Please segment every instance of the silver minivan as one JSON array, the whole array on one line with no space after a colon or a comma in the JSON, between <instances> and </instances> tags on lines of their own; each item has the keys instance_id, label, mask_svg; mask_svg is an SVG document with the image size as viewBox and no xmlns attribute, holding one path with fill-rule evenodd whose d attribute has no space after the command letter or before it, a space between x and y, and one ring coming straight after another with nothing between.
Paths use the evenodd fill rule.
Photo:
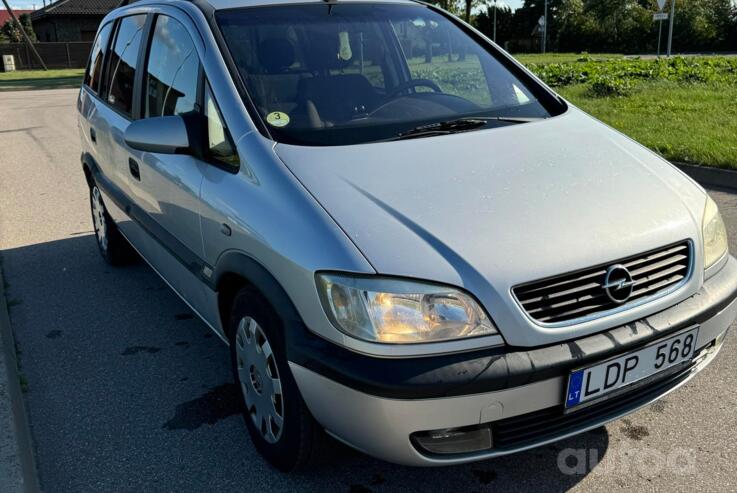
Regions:
<instances>
[{"instance_id":1,"label":"silver minivan","mask_svg":"<svg viewBox=\"0 0 737 493\"><path fill-rule=\"evenodd\" d=\"M703 189L663 159L572 106L479 32L439 8L410 0L144 0L115 9L100 26L78 102L83 169L87 179L96 236L103 258L120 265L139 254L230 348L234 375L243 397L243 415L254 445L270 463L285 471L306 465L323 431L367 454L397 463L422 466L456 464L512 453L593 429L647 405L688 381L714 359L737 312L737 261L728 254L726 229L716 206Z\"/></svg>"}]
</instances>

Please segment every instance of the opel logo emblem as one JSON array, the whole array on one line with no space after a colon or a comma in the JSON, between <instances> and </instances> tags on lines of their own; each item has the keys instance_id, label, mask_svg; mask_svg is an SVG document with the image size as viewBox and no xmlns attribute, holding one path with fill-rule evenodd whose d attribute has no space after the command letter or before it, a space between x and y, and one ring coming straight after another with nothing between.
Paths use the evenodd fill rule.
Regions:
<instances>
[{"instance_id":1,"label":"opel logo emblem","mask_svg":"<svg viewBox=\"0 0 737 493\"><path fill-rule=\"evenodd\" d=\"M631 296L636 283L633 279L631 273L624 265L618 264L608 268L602 287L610 300L615 303L620 304L625 303Z\"/></svg>"}]
</instances>

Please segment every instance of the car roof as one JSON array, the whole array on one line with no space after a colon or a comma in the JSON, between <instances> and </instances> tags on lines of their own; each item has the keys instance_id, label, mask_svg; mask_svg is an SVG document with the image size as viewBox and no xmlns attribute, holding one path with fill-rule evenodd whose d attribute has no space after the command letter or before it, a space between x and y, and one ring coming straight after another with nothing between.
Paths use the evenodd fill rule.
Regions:
<instances>
[{"instance_id":1,"label":"car roof","mask_svg":"<svg viewBox=\"0 0 737 493\"><path fill-rule=\"evenodd\" d=\"M307 4L310 3L362 3L415 3L411 0L332 0L329 2L326 0L205 0L216 10L232 8L271 5Z\"/></svg>"},{"instance_id":2,"label":"car roof","mask_svg":"<svg viewBox=\"0 0 737 493\"><path fill-rule=\"evenodd\" d=\"M418 3L414 0L200 0L192 3L197 3L209 5L213 10L229 9L233 8L278 5L305 4L322 4L329 3L333 4L344 3L392 3L407 4ZM122 0L121 6L128 5L143 6L151 4L174 3L188 0L175 0L171 1L163 0Z\"/></svg>"}]
</instances>

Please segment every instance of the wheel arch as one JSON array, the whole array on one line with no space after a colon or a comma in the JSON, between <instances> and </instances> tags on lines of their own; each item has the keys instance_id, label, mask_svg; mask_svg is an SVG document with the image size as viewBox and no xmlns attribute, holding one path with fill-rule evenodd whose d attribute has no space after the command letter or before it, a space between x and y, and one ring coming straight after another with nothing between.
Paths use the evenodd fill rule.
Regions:
<instances>
[{"instance_id":1,"label":"wheel arch","mask_svg":"<svg viewBox=\"0 0 737 493\"><path fill-rule=\"evenodd\" d=\"M93 170L97 168L96 164L93 157L87 153L83 153L81 156L81 162L86 181L89 187L93 187L92 186L94 182L93 174Z\"/></svg>"},{"instance_id":2,"label":"wheel arch","mask_svg":"<svg viewBox=\"0 0 737 493\"><path fill-rule=\"evenodd\" d=\"M257 290L267 301L286 327L293 322L302 323L302 319L288 294L277 279L260 263L242 252L232 251L222 255L217 264L212 277L217 294L218 310L221 326L226 337L230 337L228 322L233 301L237 292L245 287L251 287Z\"/></svg>"}]
</instances>

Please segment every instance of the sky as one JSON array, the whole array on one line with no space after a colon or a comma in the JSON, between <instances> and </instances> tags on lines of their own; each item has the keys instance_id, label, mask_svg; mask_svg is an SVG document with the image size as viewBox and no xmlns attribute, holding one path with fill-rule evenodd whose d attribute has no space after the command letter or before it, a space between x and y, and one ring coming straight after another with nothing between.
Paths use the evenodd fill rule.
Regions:
<instances>
[{"instance_id":1,"label":"sky","mask_svg":"<svg viewBox=\"0 0 737 493\"><path fill-rule=\"evenodd\" d=\"M11 8L18 9L30 9L34 8L34 3L36 8L40 8L44 5L41 0L28 1L24 0L20 1L14 1L10 0L9 3ZM4 10L4 5L0 2L0 8Z\"/></svg>"},{"instance_id":2,"label":"sky","mask_svg":"<svg viewBox=\"0 0 737 493\"><path fill-rule=\"evenodd\" d=\"M34 7L37 9L43 7L43 0L9 0L10 7L16 9L33 9ZM1 1L0 3L0 8L4 8ZM50 2L47 0L47 4Z\"/></svg>"},{"instance_id":3,"label":"sky","mask_svg":"<svg viewBox=\"0 0 737 493\"><path fill-rule=\"evenodd\" d=\"M522 6L523 2L523 0L503 0L503 3L505 3L513 9L513 10L518 8Z\"/></svg>"}]
</instances>

